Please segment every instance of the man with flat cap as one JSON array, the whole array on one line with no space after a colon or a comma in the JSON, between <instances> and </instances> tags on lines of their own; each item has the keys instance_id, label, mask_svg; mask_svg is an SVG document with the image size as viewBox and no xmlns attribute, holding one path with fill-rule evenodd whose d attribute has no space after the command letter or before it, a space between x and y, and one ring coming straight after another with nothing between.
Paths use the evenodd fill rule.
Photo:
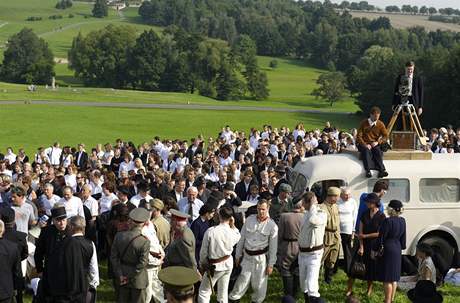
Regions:
<instances>
[{"instance_id":1,"label":"man with flat cap","mask_svg":"<svg viewBox=\"0 0 460 303\"><path fill-rule=\"evenodd\" d=\"M112 246L111 257L115 282L118 287L117 298L117 303L142 303L146 302L146 289L149 283L148 279L147 268L149 260L150 242L142 233L142 228L146 222L150 219L150 213L144 208L136 208L129 213L129 218L130 230L117 233Z\"/></svg>"},{"instance_id":2,"label":"man with flat cap","mask_svg":"<svg viewBox=\"0 0 460 303\"><path fill-rule=\"evenodd\" d=\"M149 202L152 208L152 217L151 221L154 225L159 242L164 250L168 244L169 246L170 240L170 235L171 227L169 222L164 217L161 212L164 208L164 204L162 200L158 199L154 199Z\"/></svg>"},{"instance_id":3,"label":"man with flat cap","mask_svg":"<svg viewBox=\"0 0 460 303\"><path fill-rule=\"evenodd\" d=\"M323 204L320 205L322 210L327 213L327 221L325 229L323 262L324 266L324 278L326 283L329 284L332 282L332 277L335 264L337 262L340 250L341 237L340 236L340 221L337 203L341 193L340 189L336 187L329 187L327 191L327 196Z\"/></svg>"},{"instance_id":4,"label":"man with flat cap","mask_svg":"<svg viewBox=\"0 0 460 303\"><path fill-rule=\"evenodd\" d=\"M193 233L187 224L190 216L175 209L170 210L171 215L172 239L170 244L166 250L166 256L164 262L164 267L173 266L184 266L197 271L197 264L195 256L195 251L196 241Z\"/></svg>"},{"instance_id":5,"label":"man with flat cap","mask_svg":"<svg viewBox=\"0 0 460 303\"><path fill-rule=\"evenodd\" d=\"M187 267L179 266L171 266L161 270L158 275L161 282L163 282L164 288L164 292L166 295L166 302L171 303L193 303L194 293L194 284L200 281L200 275L194 270Z\"/></svg>"},{"instance_id":6,"label":"man with flat cap","mask_svg":"<svg viewBox=\"0 0 460 303\"><path fill-rule=\"evenodd\" d=\"M59 255L62 249L66 237L68 237L67 216L65 207L63 203L59 202L52 207L51 212L52 224L47 226L42 229L39 237L36 243L36 248L34 258L37 272L41 278L37 295L38 302L47 302L47 300L53 300L55 297L60 295L62 290L65 289L64 281L61 277L62 272L62 268L60 268Z\"/></svg>"},{"instance_id":7,"label":"man with flat cap","mask_svg":"<svg viewBox=\"0 0 460 303\"><path fill-rule=\"evenodd\" d=\"M287 212L291 212L293 209L293 205L291 195L292 189L289 184L284 183L279 186L279 192L278 196L271 200L270 217L278 224L281 214Z\"/></svg>"}]
</instances>

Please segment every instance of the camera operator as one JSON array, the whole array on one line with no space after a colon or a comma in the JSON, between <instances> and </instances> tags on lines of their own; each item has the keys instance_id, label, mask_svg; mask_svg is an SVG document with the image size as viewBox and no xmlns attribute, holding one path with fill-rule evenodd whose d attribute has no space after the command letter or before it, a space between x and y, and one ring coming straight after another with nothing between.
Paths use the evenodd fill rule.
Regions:
<instances>
[{"instance_id":1,"label":"camera operator","mask_svg":"<svg viewBox=\"0 0 460 303\"><path fill-rule=\"evenodd\" d=\"M423 111L423 107L424 91L422 78L418 76L414 75L415 67L415 63L412 61L410 61L405 64L405 74L399 75L396 79L394 90L393 103L392 102L393 109L400 104L408 103L414 105L417 111L417 115L421 115Z\"/></svg>"}]
</instances>

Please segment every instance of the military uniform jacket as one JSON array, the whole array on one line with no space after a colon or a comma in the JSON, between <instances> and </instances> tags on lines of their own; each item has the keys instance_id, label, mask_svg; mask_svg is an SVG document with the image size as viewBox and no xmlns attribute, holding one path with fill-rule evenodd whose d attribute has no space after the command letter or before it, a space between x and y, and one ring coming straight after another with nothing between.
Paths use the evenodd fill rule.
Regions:
<instances>
[{"instance_id":1,"label":"military uniform jacket","mask_svg":"<svg viewBox=\"0 0 460 303\"><path fill-rule=\"evenodd\" d=\"M152 219L152 222L154 225L159 242L163 249L170 243L170 223L162 216L160 216L160 217Z\"/></svg>"},{"instance_id":2,"label":"military uniform jacket","mask_svg":"<svg viewBox=\"0 0 460 303\"><path fill-rule=\"evenodd\" d=\"M323 211L327 213L327 221L325 229L324 245L328 246L337 244L340 240L340 224L339 226L340 220L339 215L338 208L336 204L331 204L326 202L322 204L321 203L320 207Z\"/></svg>"},{"instance_id":3,"label":"military uniform jacket","mask_svg":"<svg viewBox=\"0 0 460 303\"><path fill-rule=\"evenodd\" d=\"M197 265L196 261L195 254L196 241L193 233L190 228L186 226L184 228L182 237L176 239L172 241L166 250L165 266L183 266L197 270Z\"/></svg>"},{"instance_id":4,"label":"military uniform jacket","mask_svg":"<svg viewBox=\"0 0 460 303\"><path fill-rule=\"evenodd\" d=\"M275 222L276 223L278 223L281 215L283 213L292 211L293 207L292 199L291 198L287 198L286 202L281 202L278 197L277 197L272 200L271 205L269 210L270 216Z\"/></svg>"},{"instance_id":5,"label":"military uniform jacket","mask_svg":"<svg viewBox=\"0 0 460 303\"><path fill-rule=\"evenodd\" d=\"M120 276L128 276L128 287L138 289L145 289L148 285L147 266L149 261L150 241L145 236L141 235L141 228L135 228L131 230L117 233L112 246L111 255L111 259L114 275L118 281ZM130 243L128 247L126 246Z\"/></svg>"},{"instance_id":6,"label":"military uniform jacket","mask_svg":"<svg viewBox=\"0 0 460 303\"><path fill-rule=\"evenodd\" d=\"M294 212L292 213L285 213L281 214L278 226L278 255L277 260L279 267L288 270L295 261L299 252L299 246L297 240L299 236L301 225L304 219L304 214L300 212Z\"/></svg>"}]
</instances>

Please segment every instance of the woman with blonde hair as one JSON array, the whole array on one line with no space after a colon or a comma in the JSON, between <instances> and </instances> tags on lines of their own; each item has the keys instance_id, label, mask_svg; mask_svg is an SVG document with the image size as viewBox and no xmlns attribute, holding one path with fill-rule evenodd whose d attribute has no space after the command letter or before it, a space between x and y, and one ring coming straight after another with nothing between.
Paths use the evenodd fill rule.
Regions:
<instances>
[{"instance_id":1,"label":"woman with blonde hair","mask_svg":"<svg viewBox=\"0 0 460 303\"><path fill-rule=\"evenodd\" d=\"M380 228L378 241L376 241L376 247L374 247L378 261L379 275L379 279L384 285L385 303L389 303L394 302L397 286L397 282L400 280L401 270L402 250L406 249L406 223L404 218L400 217L403 211L403 205L401 201L397 200L391 200L388 205L387 212L389 217L384 220Z\"/></svg>"}]
</instances>

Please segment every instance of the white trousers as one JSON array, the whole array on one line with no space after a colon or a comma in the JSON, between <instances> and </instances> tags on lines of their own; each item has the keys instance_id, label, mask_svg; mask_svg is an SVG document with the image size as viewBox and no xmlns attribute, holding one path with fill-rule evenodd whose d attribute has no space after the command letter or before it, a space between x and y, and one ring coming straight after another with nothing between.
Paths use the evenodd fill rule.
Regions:
<instances>
[{"instance_id":1,"label":"white trousers","mask_svg":"<svg viewBox=\"0 0 460 303\"><path fill-rule=\"evenodd\" d=\"M217 301L220 303L228 303L228 291L230 276L232 270L227 270L225 271L216 271L210 281L207 274L204 275L202 281L200 285L198 299L198 303L209 303L211 298L212 289L217 282Z\"/></svg>"},{"instance_id":2,"label":"white trousers","mask_svg":"<svg viewBox=\"0 0 460 303\"><path fill-rule=\"evenodd\" d=\"M161 282L158 278L158 273L160 269L160 266L152 268L148 268L147 271L148 279L149 283L146 289L146 302L150 302L153 296L154 301L157 303L163 303L167 301L164 299L163 286Z\"/></svg>"},{"instance_id":3,"label":"white trousers","mask_svg":"<svg viewBox=\"0 0 460 303\"><path fill-rule=\"evenodd\" d=\"M253 291L251 297L251 302L260 303L264 301L266 295L268 276L265 274L267 265L266 262L266 256L264 253L263 255L253 256L245 255L241 264L242 270L238 277L233 289L229 296L229 300L238 300L245 294L250 284Z\"/></svg>"},{"instance_id":4,"label":"white trousers","mask_svg":"<svg viewBox=\"0 0 460 303\"><path fill-rule=\"evenodd\" d=\"M309 294L307 296L320 297L319 288L319 277L321 265L321 261L323 253L323 249L317 251L305 253L306 252L300 252L298 257L299 267L299 272L300 286L303 292Z\"/></svg>"}]
</instances>

